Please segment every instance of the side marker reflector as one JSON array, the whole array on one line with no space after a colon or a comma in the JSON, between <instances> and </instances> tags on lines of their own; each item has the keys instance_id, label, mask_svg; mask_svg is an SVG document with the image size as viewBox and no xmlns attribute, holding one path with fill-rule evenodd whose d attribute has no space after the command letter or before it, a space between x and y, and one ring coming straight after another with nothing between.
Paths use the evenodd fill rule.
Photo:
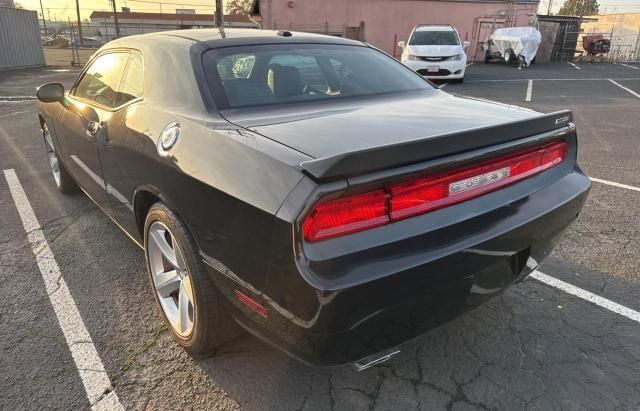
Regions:
<instances>
[{"instance_id":1,"label":"side marker reflector","mask_svg":"<svg viewBox=\"0 0 640 411\"><path fill-rule=\"evenodd\" d=\"M239 291L235 289L235 294L238 300L265 318L267 318L268 314L267 309L246 295Z\"/></svg>"}]
</instances>

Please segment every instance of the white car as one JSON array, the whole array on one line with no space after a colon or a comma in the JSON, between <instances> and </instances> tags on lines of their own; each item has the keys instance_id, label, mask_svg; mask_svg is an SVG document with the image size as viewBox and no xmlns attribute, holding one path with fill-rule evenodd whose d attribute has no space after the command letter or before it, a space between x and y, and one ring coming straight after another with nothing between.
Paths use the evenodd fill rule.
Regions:
<instances>
[{"instance_id":1,"label":"white car","mask_svg":"<svg viewBox=\"0 0 640 411\"><path fill-rule=\"evenodd\" d=\"M418 25L412 31L407 44L400 40L397 45L402 48L401 62L423 76L430 79L455 80L461 83L464 78L467 59L465 50L470 44L466 41L462 42L456 29L450 25Z\"/></svg>"}]
</instances>

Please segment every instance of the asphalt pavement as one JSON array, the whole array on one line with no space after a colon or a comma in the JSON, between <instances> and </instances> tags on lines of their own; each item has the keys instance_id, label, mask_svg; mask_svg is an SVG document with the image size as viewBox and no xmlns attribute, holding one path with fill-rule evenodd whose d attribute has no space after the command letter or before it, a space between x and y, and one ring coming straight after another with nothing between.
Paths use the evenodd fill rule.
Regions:
<instances>
[{"instance_id":1,"label":"asphalt pavement","mask_svg":"<svg viewBox=\"0 0 640 411\"><path fill-rule=\"evenodd\" d=\"M194 359L173 343L161 322L147 284L142 251L84 195L64 196L55 191L37 121L34 86L55 80L70 86L79 70L44 69L0 72L0 353L0 409L85 409L91 406L79 371L49 296L29 237L2 170L13 169L27 197L66 285L121 405L127 409L337 409L437 409L460 410L487 409L640 409L640 322L613 311L611 304L598 305L532 278L510 288L504 295L403 347L401 354L383 365L357 373L351 368L313 368L300 364L247 334L223 347L214 357ZM520 105L544 112L572 108L579 133L579 161L589 176L608 183L594 182L587 206L558 247L540 269L543 273L624 307L631 313L640 312L640 191L609 184L640 188L640 65L578 64L535 65L522 71L503 65L469 65L465 84L446 84L443 91Z\"/></svg>"}]
</instances>

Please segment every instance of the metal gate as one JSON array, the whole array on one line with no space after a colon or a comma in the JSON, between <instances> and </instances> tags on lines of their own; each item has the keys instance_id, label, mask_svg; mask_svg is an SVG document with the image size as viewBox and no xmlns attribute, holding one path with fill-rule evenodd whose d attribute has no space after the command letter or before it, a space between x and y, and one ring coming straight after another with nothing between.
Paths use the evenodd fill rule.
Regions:
<instances>
[{"instance_id":1,"label":"metal gate","mask_svg":"<svg viewBox=\"0 0 640 411\"><path fill-rule=\"evenodd\" d=\"M37 12L19 9L4 7L0 7L0 70L10 68L36 66L41 66L45 64L44 52L42 46L38 21Z\"/></svg>"},{"instance_id":2,"label":"metal gate","mask_svg":"<svg viewBox=\"0 0 640 411\"><path fill-rule=\"evenodd\" d=\"M580 32L581 18L574 16L555 16L539 15L537 19L541 22L550 22L559 23L556 39L552 49L550 60L563 62L573 59L576 52L577 43Z\"/></svg>"}]
</instances>

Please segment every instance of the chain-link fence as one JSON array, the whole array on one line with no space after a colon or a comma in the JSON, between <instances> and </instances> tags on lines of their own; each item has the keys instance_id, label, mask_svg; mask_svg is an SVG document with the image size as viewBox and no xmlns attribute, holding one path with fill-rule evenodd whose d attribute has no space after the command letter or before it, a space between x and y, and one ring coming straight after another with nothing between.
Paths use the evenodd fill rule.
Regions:
<instances>
[{"instance_id":1,"label":"chain-link fence","mask_svg":"<svg viewBox=\"0 0 640 411\"><path fill-rule=\"evenodd\" d=\"M581 32L581 37L601 34L603 38L610 40L610 51L604 56L609 60L613 62L640 61L640 28L637 30L631 30L626 28L613 26L608 32L603 32L599 33L594 30L586 31ZM582 42L580 39L578 50L582 50Z\"/></svg>"}]
</instances>

